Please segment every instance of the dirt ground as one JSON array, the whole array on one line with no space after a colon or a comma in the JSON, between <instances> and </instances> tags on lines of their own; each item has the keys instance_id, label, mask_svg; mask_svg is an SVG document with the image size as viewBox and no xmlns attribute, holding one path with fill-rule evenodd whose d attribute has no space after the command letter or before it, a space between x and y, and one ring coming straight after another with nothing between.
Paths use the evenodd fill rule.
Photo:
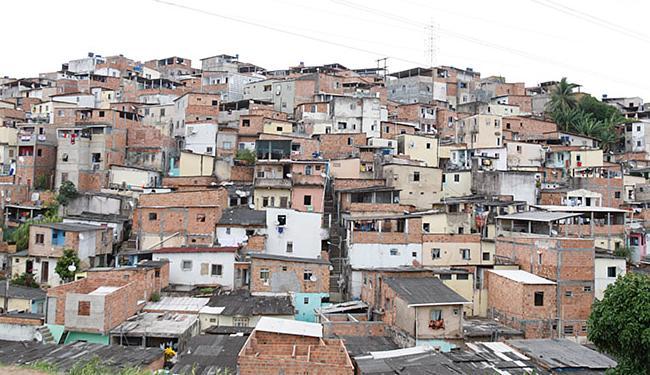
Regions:
<instances>
[{"instance_id":1,"label":"dirt ground","mask_svg":"<svg viewBox=\"0 0 650 375\"><path fill-rule=\"evenodd\" d=\"M18 375L46 375L46 373L44 372L32 369L31 369L12 366L3 367L0 367L0 374L5 375L5 374Z\"/></svg>"}]
</instances>

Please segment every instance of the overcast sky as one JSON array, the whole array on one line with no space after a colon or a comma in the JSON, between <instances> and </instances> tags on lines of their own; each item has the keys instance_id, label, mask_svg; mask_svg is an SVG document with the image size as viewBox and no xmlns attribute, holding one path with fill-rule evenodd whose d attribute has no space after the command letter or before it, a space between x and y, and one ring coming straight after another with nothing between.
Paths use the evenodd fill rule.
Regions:
<instances>
[{"instance_id":1,"label":"overcast sky","mask_svg":"<svg viewBox=\"0 0 650 375\"><path fill-rule=\"evenodd\" d=\"M43 1L21 0L0 2L3 36L0 76L26 77L60 69L61 63L85 56L90 51L103 55L122 54L138 61L175 55L193 59L193 66L200 67L200 58L222 53L239 55L241 59L273 70L293 66L302 61L309 65L337 62L351 68L374 67L378 58L387 57L390 72L431 63L429 38L434 35L434 64L470 67L484 75L503 75L510 82L523 82L530 85L567 76L569 80L584 85L583 90L597 96L640 96L650 101L650 30L647 26L650 4L648 0L526 0L510 1L356 0L261 0L233 1L163 0L203 11L191 10L153 0L69 1ZM570 8L556 8L559 2Z\"/></svg>"}]
</instances>

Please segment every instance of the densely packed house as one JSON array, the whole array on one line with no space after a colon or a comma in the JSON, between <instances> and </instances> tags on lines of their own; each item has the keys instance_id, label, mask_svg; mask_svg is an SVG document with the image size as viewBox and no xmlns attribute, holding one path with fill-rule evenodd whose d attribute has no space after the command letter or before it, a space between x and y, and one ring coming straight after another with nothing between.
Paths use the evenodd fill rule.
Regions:
<instances>
[{"instance_id":1,"label":"densely packed house","mask_svg":"<svg viewBox=\"0 0 650 375\"><path fill-rule=\"evenodd\" d=\"M450 353L469 342L520 339L507 350L531 350L524 339L568 339L578 344L586 341L588 317L594 300L602 298L605 288L633 266L648 264L646 227L650 226L650 184L650 106L637 97L600 99L628 120L615 128L619 141L610 143L554 122L548 107L558 82L545 82L533 87L501 77L482 77L478 71L445 66L389 72L384 69L351 69L337 63L318 66L300 65L272 71L225 54L204 58L199 65L179 56L143 61L92 54L64 63L59 70L28 78L0 78L0 188L5 236L0 255L6 277L27 278L42 288L31 294L20 289L3 294L15 316L0 315L0 324L21 327L13 333L0 329L0 339L45 341L49 344L89 343L149 347L171 347L185 354L175 368L187 367L194 347L216 347L223 361L208 365L252 373L259 366L297 370L322 368L323 373L350 373L414 355L464 371L497 368L490 360L474 361L470 370ZM426 345L438 351L414 350L378 356L376 352ZM73 253L78 262L71 267L56 267ZM534 371L540 364L523 361L516 365ZM25 239L14 244L12 233L23 230ZM612 367L605 357L594 370ZM480 345L464 354L477 356Z\"/></svg>"}]
</instances>

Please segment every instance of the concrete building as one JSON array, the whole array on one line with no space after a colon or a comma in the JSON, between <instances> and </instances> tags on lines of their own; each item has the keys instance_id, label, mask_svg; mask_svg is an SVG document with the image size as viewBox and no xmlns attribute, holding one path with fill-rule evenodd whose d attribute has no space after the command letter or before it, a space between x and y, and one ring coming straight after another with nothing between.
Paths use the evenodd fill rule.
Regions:
<instances>
[{"instance_id":1,"label":"concrete building","mask_svg":"<svg viewBox=\"0 0 650 375\"><path fill-rule=\"evenodd\" d=\"M152 256L153 260L161 260L168 261L170 270L169 277L169 283L180 289L186 289L198 287L217 287L225 289L232 289L234 286L234 265L239 259L237 252L238 247L209 247L163 247L152 251Z\"/></svg>"}]
</instances>

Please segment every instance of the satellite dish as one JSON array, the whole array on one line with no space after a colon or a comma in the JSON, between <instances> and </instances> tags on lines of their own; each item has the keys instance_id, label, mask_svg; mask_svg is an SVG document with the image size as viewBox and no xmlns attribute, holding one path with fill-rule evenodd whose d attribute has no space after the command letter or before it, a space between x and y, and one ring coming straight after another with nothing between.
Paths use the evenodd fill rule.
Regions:
<instances>
[{"instance_id":1,"label":"satellite dish","mask_svg":"<svg viewBox=\"0 0 650 375\"><path fill-rule=\"evenodd\" d=\"M310 277L310 281L314 282L318 280L316 276L313 275Z\"/></svg>"},{"instance_id":2,"label":"satellite dish","mask_svg":"<svg viewBox=\"0 0 650 375\"><path fill-rule=\"evenodd\" d=\"M251 209L254 209L255 207L255 205L254 204L250 204L247 206Z\"/></svg>"},{"instance_id":3,"label":"satellite dish","mask_svg":"<svg viewBox=\"0 0 650 375\"><path fill-rule=\"evenodd\" d=\"M287 173L286 176L287 178L291 178L292 176L292 174L291 173Z\"/></svg>"},{"instance_id":4,"label":"satellite dish","mask_svg":"<svg viewBox=\"0 0 650 375\"><path fill-rule=\"evenodd\" d=\"M321 173L321 177L326 178L327 176L327 174L323 173Z\"/></svg>"}]
</instances>

